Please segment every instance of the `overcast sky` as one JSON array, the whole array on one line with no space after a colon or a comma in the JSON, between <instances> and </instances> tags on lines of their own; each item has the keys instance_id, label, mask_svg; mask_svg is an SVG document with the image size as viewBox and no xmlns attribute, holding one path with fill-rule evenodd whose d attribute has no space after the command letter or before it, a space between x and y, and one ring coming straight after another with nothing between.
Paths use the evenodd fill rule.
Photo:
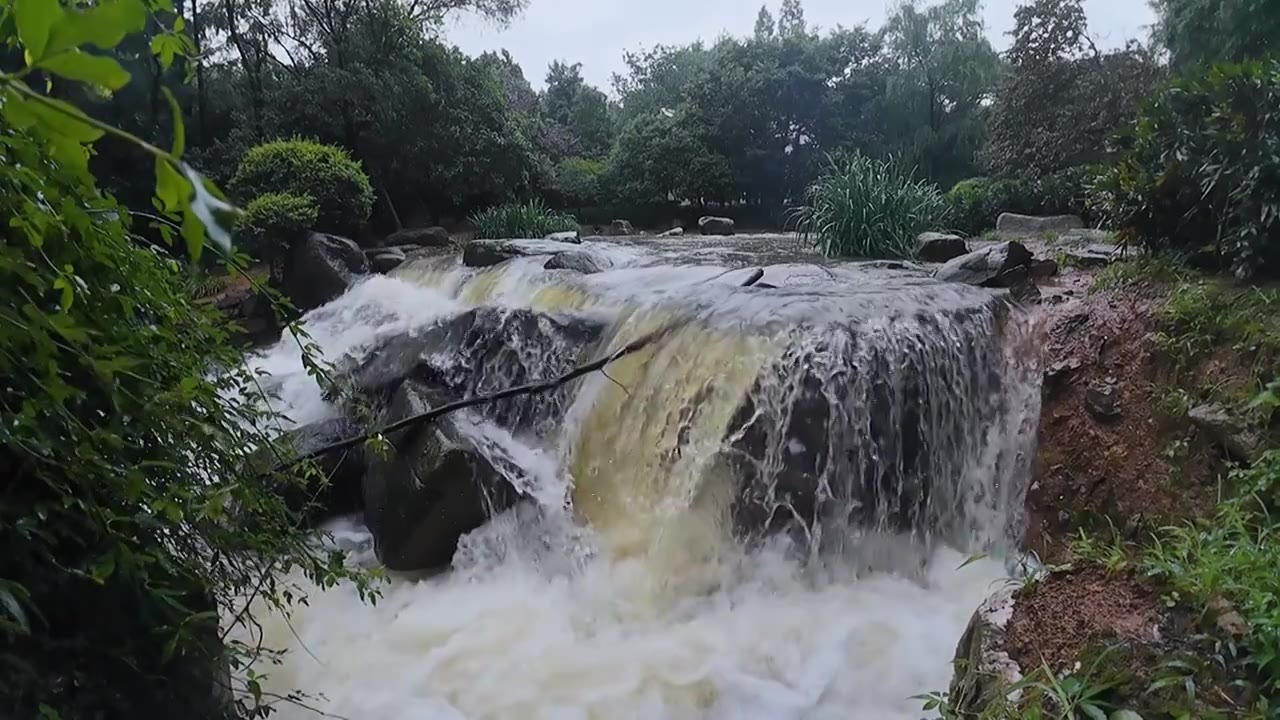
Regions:
<instances>
[{"instance_id":1,"label":"overcast sky","mask_svg":"<svg viewBox=\"0 0 1280 720\"><path fill-rule=\"evenodd\" d=\"M737 36L750 35L762 0L530 0L530 7L504 31L469 15L455 17L446 31L447 40L472 55L503 48L509 50L535 87L541 89L548 64L556 59L582 63L584 78L611 94L610 74L623 70L622 51L642 49L658 44L684 44L700 39L709 43L725 32ZM1091 33L1100 47L1120 47L1128 38L1145 37L1155 18L1146 0L1084 0ZM891 3L885 0L804 0L806 21L827 28L867 23L871 29L880 26ZM987 0L983 13L990 38L999 51L1008 47L1016 0ZM766 0L775 16L782 0Z\"/></svg>"}]
</instances>

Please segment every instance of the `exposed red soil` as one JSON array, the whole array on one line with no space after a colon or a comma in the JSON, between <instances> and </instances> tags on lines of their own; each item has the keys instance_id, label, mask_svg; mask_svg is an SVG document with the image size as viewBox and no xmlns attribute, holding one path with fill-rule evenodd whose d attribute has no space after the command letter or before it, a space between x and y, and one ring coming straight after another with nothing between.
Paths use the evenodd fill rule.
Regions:
<instances>
[{"instance_id":1,"label":"exposed red soil","mask_svg":"<svg viewBox=\"0 0 1280 720\"><path fill-rule=\"evenodd\" d=\"M1163 619L1157 597L1126 573L1107 573L1099 568L1087 568L1073 572L1056 573L1040 583L1030 585L1020 592L1008 627L1007 650L1026 672L1046 664L1056 673L1072 670L1084 651L1101 643L1122 641L1138 645L1158 643Z\"/></svg>"},{"instance_id":2,"label":"exposed red soil","mask_svg":"<svg viewBox=\"0 0 1280 720\"><path fill-rule=\"evenodd\" d=\"M1028 524L1024 545L1050 562L1062 559L1073 534L1082 526L1109 521L1121 532L1138 533L1152 524L1198 516L1214 508L1215 486L1209 481L1210 452L1192 443L1185 456L1176 458L1176 473L1165 453L1177 433L1161 427L1156 382L1162 373L1155 341L1155 314L1164 297L1162 291L1145 285L1112 292L1087 293L1088 273L1072 272L1058 283L1076 285L1066 302L1042 304L1046 376L1041 417L1037 471L1027 498ZM1101 420L1086 409L1086 395L1091 385L1114 385L1119 397L1119 416Z\"/></svg>"}]
</instances>

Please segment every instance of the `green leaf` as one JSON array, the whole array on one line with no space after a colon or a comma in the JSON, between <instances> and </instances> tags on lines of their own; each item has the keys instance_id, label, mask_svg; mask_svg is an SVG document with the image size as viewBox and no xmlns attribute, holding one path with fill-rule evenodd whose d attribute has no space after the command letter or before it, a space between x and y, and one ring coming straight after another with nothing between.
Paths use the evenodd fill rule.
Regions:
<instances>
[{"instance_id":1,"label":"green leaf","mask_svg":"<svg viewBox=\"0 0 1280 720\"><path fill-rule=\"evenodd\" d=\"M81 144L95 141L103 135L103 131L89 123L86 115L75 106L53 98L28 99L9 92L3 105L3 113L16 126L23 129L40 126L51 131L55 134Z\"/></svg>"},{"instance_id":2,"label":"green leaf","mask_svg":"<svg viewBox=\"0 0 1280 720\"><path fill-rule=\"evenodd\" d=\"M1080 708L1084 715L1093 720L1108 720L1106 713L1095 705L1087 703L1081 705Z\"/></svg>"},{"instance_id":3,"label":"green leaf","mask_svg":"<svg viewBox=\"0 0 1280 720\"><path fill-rule=\"evenodd\" d=\"M186 247L192 262L198 262L203 251L205 236L205 229L196 213L189 209L183 213L182 229L181 233L186 243Z\"/></svg>"},{"instance_id":4,"label":"green leaf","mask_svg":"<svg viewBox=\"0 0 1280 720\"><path fill-rule=\"evenodd\" d=\"M185 203L188 196L188 184L168 160L162 157L157 157L155 161L156 171L156 197L159 201L158 209L167 213L177 212Z\"/></svg>"},{"instance_id":5,"label":"green leaf","mask_svg":"<svg viewBox=\"0 0 1280 720\"><path fill-rule=\"evenodd\" d=\"M128 83L130 76L116 60L105 56L93 55L73 49L47 58L41 61L39 66L55 74L68 79L100 85L111 90L116 90Z\"/></svg>"},{"instance_id":6,"label":"green leaf","mask_svg":"<svg viewBox=\"0 0 1280 720\"><path fill-rule=\"evenodd\" d=\"M72 280L63 274L55 279L52 287L56 290L61 290L61 299L60 304L62 312L67 312L71 307L74 301L74 289Z\"/></svg>"},{"instance_id":7,"label":"green leaf","mask_svg":"<svg viewBox=\"0 0 1280 720\"><path fill-rule=\"evenodd\" d=\"M179 104L175 97L168 87L163 87L162 91L170 108L173 133L172 154L180 159L185 150L185 129L182 112Z\"/></svg>"},{"instance_id":8,"label":"green leaf","mask_svg":"<svg viewBox=\"0 0 1280 720\"><path fill-rule=\"evenodd\" d=\"M1118 710L1110 715L1109 720L1144 720L1140 714L1134 711L1128 710Z\"/></svg>"},{"instance_id":9,"label":"green leaf","mask_svg":"<svg viewBox=\"0 0 1280 720\"><path fill-rule=\"evenodd\" d=\"M146 11L141 0L103 0L89 9L68 11L51 31L48 52L53 53L87 44L103 49L113 49L128 34L140 31L145 27ZM41 3L45 0L34 0Z\"/></svg>"},{"instance_id":10,"label":"green leaf","mask_svg":"<svg viewBox=\"0 0 1280 720\"><path fill-rule=\"evenodd\" d=\"M19 37L26 50L28 66L42 58L47 46L51 30L63 16L64 12L58 0L14 0L13 11Z\"/></svg>"},{"instance_id":11,"label":"green leaf","mask_svg":"<svg viewBox=\"0 0 1280 720\"><path fill-rule=\"evenodd\" d=\"M4 587L0 587L0 604L24 633L29 632L29 625L26 615L14 594Z\"/></svg>"},{"instance_id":12,"label":"green leaf","mask_svg":"<svg viewBox=\"0 0 1280 720\"><path fill-rule=\"evenodd\" d=\"M179 37L169 33L153 36L150 45L150 52L157 57L163 69L169 69L178 53L183 50L183 43Z\"/></svg>"},{"instance_id":13,"label":"green leaf","mask_svg":"<svg viewBox=\"0 0 1280 720\"><path fill-rule=\"evenodd\" d=\"M104 556L96 563L92 569L91 574L94 580L100 584L110 577L115 572L116 566L116 559L114 554L109 554Z\"/></svg>"}]
</instances>

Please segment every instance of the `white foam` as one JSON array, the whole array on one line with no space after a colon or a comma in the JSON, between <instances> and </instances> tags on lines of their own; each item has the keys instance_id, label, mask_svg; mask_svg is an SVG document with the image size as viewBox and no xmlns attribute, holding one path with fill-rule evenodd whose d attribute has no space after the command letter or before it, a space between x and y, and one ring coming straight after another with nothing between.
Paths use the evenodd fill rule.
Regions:
<instances>
[{"instance_id":1,"label":"white foam","mask_svg":"<svg viewBox=\"0 0 1280 720\"><path fill-rule=\"evenodd\" d=\"M278 618L262 618L268 642L292 648L282 667L273 669L266 685L279 693L298 688L324 695L311 703L321 710L355 720L636 719L780 720L806 718L889 720L921 717L920 702L910 696L947 687L956 643L973 611L1003 574L996 562L985 559L958 570L963 556L947 549L935 553L925 586L889 574L833 581L842 574L805 573L775 550L720 561L721 587L710 593L655 593L655 570L642 559L616 562L603 555L589 556L577 572L535 560L528 539L516 538L519 551L483 556L496 563L428 580L391 582L376 607L364 606L350 587L315 593L292 617L293 632ZM302 708L280 706L282 719L314 717ZM564 539L551 537L543 549Z\"/></svg>"}]
</instances>

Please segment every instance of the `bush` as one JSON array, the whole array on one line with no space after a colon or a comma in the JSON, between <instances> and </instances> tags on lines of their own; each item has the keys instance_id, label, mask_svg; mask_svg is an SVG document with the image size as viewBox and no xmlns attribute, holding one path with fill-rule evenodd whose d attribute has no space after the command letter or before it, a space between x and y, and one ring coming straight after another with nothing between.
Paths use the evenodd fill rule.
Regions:
<instances>
[{"instance_id":1,"label":"bush","mask_svg":"<svg viewBox=\"0 0 1280 720\"><path fill-rule=\"evenodd\" d=\"M474 227L476 239L542 238L556 232L579 230L579 224L576 218L568 214L554 212L546 207L541 200L534 200L529 202L497 206L473 215L470 221Z\"/></svg>"},{"instance_id":2,"label":"bush","mask_svg":"<svg viewBox=\"0 0 1280 720\"><path fill-rule=\"evenodd\" d=\"M1035 179L1001 178L993 179L984 177L972 178L958 182L945 194L952 228L970 235L976 235L995 227L999 215L1003 212L1036 215L1073 214L1087 216L1085 200L1086 188L1095 171L1087 167L1079 167Z\"/></svg>"},{"instance_id":3,"label":"bush","mask_svg":"<svg viewBox=\"0 0 1280 720\"><path fill-rule=\"evenodd\" d=\"M582 158L569 158L562 161L556 166L554 178L555 189L567 205L574 207L590 206L599 202L601 195L601 180L608 168L604 162Z\"/></svg>"},{"instance_id":4,"label":"bush","mask_svg":"<svg viewBox=\"0 0 1280 720\"><path fill-rule=\"evenodd\" d=\"M317 222L318 210L309 196L300 196L287 193L267 193L256 198L247 205L237 224L237 236L242 242L242 249L261 260L274 260L282 256L285 250L304 235Z\"/></svg>"},{"instance_id":5,"label":"bush","mask_svg":"<svg viewBox=\"0 0 1280 720\"><path fill-rule=\"evenodd\" d=\"M1219 65L1170 83L1145 105L1133 130L1120 139L1125 152L1101 176L1092 189L1091 202L1124 240L1141 243L1150 249L1200 255L1233 269L1240 277L1280 271L1280 119L1280 59L1232 65Z\"/></svg>"},{"instance_id":6,"label":"bush","mask_svg":"<svg viewBox=\"0 0 1280 720\"><path fill-rule=\"evenodd\" d=\"M316 229L353 236L368 218L372 208L373 192L368 178L359 165L341 148L304 140L273 141L251 148L244 156L231 183L232 190L246 203L267 193L284 193L312 199L317 212Z\"/></svg>"},{"instance_id":7,"label":"bush","mask_svg":"<svg viewBox=\"0 0 1280 720\"><path fill-rule=\"evenodd\" d=\"M0 323L0 373L6 380L0 395L0 548L0 666L6 668L0 690L0 714L6 717L174 717L180 710L204 718L230 654L240 668L268 652L242 643L223 644L218 617L243 625L241 611L252 596L279 608L289 603L285 578L294 567L328 586L348 573L338 557L320 551L282 499L282 488L305 486L306 477L244 472L253 447L276 446L268 431L281 421L267 409L259 384L229 339L226 319L210 306L193 303L187 273L171 255L133 240L128 212L95 187L84 167L62 160L66 146L44 139L45 126L0 132L0 287L0 307L11 322Z\"/></svg>"},{"instance_id":8,"label":"bush","mask_svg":"<svg viewBox=\"0 0 1280 720\"><path fill-rule=\"evenodd\" d=\"M791 210L790 219L799 235L815 244L823 254L829 256L902 258L914 255L916 236L921 232L940 228L946 218L947 206L939 189L930 182L916 179L893 159L880 160L854 154L845 158L829 160L828 166L805 192L805 205Z\"/></svg>"}]
</instances>

